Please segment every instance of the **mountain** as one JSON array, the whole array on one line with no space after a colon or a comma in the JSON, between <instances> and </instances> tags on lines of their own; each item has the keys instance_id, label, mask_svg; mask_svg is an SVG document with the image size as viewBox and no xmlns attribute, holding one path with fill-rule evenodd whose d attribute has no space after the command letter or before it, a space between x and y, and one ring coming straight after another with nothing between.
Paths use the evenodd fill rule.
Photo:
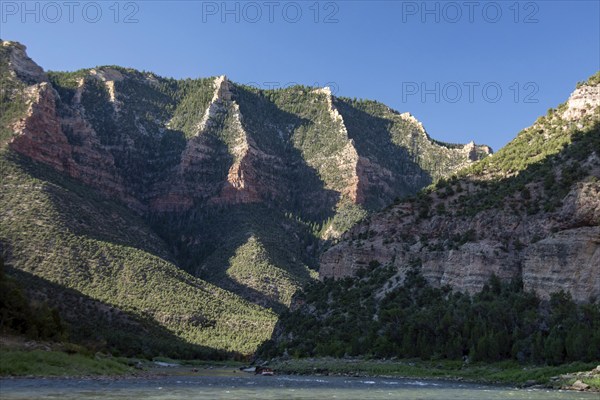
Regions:
<instances>
[{"instance_id":1,"label":"mountain","mask_svg":"<svg viewBox=\"0 0 600 400\"><path fill-rule=\"evenodd\" d=\"M600 93L600 74L596 74L585 83L580 84L565 104L551 110L494 155L476 163L408 200L399 202L368 218L345 233L336 244L326 250L321 259L320 278L354 276L357 271L373 262L396 268L400 282L412 259L421 261L423 275L434 287L448 285L459 290L473 293L480 290L493 274L506 281L516 277L522 279L525 288L547 299L552 292L565 289L578 302L597 301L600 297Z\"/></svg>"},{"instance_id":2,"label":"mountain","mask_svg":"<svg viewBox=\"0 0 600 400\"><path fill-rule=\"evenodd\" d=\"M280 90L261 90L234 83L224 77L176 80L117 66L99 67L72 72L46 72L27 56L24 45L2 40L0 48L0 137L1 189L0 248L6 260L8 274L22 284L30 296L58 308L71 327L71 337L83 342L104 343L112 352L176 355L244 356L252 353L261 342L269 338L280 313L287 309L298 289L315 279L322 242L333 240L368 213L389 205L395 198L413 194L434 181L447 176L492 153L488 146L444 144L430 138L420 123L408 113L401 114L377 102L334 97L328 88L293 87Z\"/></svg>"},{"instance_id":3,"label":"mountain","mask_svg":"<svg viewBox=\"0 0 600 400\"><path fill-rule=\"evenodd\" d=\"M418 357L427 360L451 359L461 365L475 361L494 362L504 360L555 365L578 361L597 362L600 357L600 72L577 87L566 103L550 110L498 152L425 189L417 195L400 201L367 217L346 232L322 254L320 265L320 282L307 285L295 298L291 309L282 315L272 337L258 352L260 358L287 357L358 356L405 359Z\"/></svg>"}]
</instances>

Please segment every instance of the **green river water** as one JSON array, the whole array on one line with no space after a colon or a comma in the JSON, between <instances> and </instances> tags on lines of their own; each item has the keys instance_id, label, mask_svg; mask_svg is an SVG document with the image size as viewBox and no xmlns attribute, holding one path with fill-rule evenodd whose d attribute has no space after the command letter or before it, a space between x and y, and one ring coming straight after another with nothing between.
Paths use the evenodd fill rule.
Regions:
<instances>
[{"instance_id":1,"label":"green river water","mask_svg":"<svg viewBox=\"0 0 600 400\"><path fill-rule=\"evenodd\" d=\"M257 376L238 372L226 371L209 375L181 376L170 376L151 378L104 379L0 379L0 399L58 399L62 400L81 399L130 399L134 400L215 399L259 399L263 400L274 399L292 400L301 399L345 399L369 400L382 399L439 400L463 399L482 400L490 399L535 400L571 399L600 400L600 395L596 393L582 393L536 389L521 389L442 381L407 379L328 377L316 376Z\"/></svg>"}]
</instances>

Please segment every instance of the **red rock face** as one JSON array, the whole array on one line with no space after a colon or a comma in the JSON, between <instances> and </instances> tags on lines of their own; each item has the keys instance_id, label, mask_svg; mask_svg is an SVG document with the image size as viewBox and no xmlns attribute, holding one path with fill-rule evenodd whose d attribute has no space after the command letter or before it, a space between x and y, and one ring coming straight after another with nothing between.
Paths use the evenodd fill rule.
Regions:
<instances>
[{"instance_id":1,"label":"red rock face","mask_svg":"<svg viewBox=\"0 0 600 400\"><path fill-rule=\"evenodd\" d=\"M235 164L230 168L227 179L218 198L213 199L213 202L223 204L240 204L258 202L262 201L259 193L258 174L252 166L247 154L240 162Z\"/></svg>"},{"instance_id":2,"label":"red rock face","mask_svg":"<svg viewBox=\"0 0 600 400\"><path fill-rule=\"evenodd\" d=\"M32 85L27 89L30 99L30 103L27 115L13 126L14 131L18 133L11 141L10 145L12 149L35 160L51 166L58 171L65 172L72 176L79 175L72 157L72 149L62 131L60 120L56 113L55 92L47 82L36 85Z\"/></svg>"},{"instance_id":3,"label":"red rock face","mask_svg":"<svg viewBox=\"0 0 600 400\"><path fill-rule=\"evenodd\" d=\"M332 141L343 144L328 154L311 154L309 158L294 159L291 166L287 155L269 152L257 145L253 136L256 132L246 130L236 95L237 88L223 75L213 81L213 96L205 110L194 110L193 115L201 115L193 137L188 137L185 148L179 156L179 165L168 164L167 171L154 171L152 163L161 163L153 152L157 141L168 123L155 115L142 117L139 108L143 101L133 100L131 94L125 94L127 79L135 79L134 85L148 83L110 68L93 69L84 77L80 77L72 100L59 98L42 69L26 56L23 46L6 44L11 49L10 60L15 80L25 76L30 106L26 116L14 126L16 135L10 146L15 151L67 174L138 211L180 212L190 209L195 203L229 205L265 202L270 205L285 204L295 199L291 193L298 193L296 178L312 177L311 186L306 193L300 193L298 203L317 209L333 207L335 202L349 201L363 205L378 198L385 206L387 199L395 197L397 188L392 186L403 182L404 177L398 179L374 157L358 153L355 143L349 136L342 116L336 107L330 89L317 90L306 100L324 102L329 114L320 116L312 123L329 127ZM277 126L278 135L292 135L295 127ZM161 126L150 134L143 125L148 123ZM125 115L127 129L119 129L120 117ZM97 107L98 114L85 107ZM267 120L260 123L268 125L275 124ZM95 130L101 133L102 141Z\"/></svg>"},{"instance_id":4,"label":"red rock face","mask_svg":"<svg viewBox=\"0 0 600 400\"><path fill-rule=\"evenodd\" d=\"M11 144L12 149L33 159L48 165L99 190L107 196L117 198L135 210L142 211L178 212L190 209L194 204L194 199L211 204L227 205L274 201L281 203L289 201L290 183L280 176L288 167L280 157L263 152L243 126L239 109L229 90L225 90L223 80L219 79L213 102L210 106L199 134L188 141L179 165L166 180L157 182L145 193L131 193L119 172L110 149L103 145L77 104L61 116L57 114L58 95L48 82L30 86L27 90L31 104L26 116L14 126L16 135ZM357 153L354 143L346 137L347 145L337 154L328 155L336 166L342 185L333 190L339 193L340 199L347 199L358 204L366 203L368 193L378 192L391 197L393 190L385 183L393 177L391 172ZM234 118L230 128L237 136L230 152L235 161L221 181L215 178L218 174L217 167L223 159L203 130L215 127L211 119L219 114L228 114ZM346 132L340 115L333 113L341 125L342 133ZM65 134L67 130L72 137L71 144ZM79 98L85 88L78 89Z\"/></svg>"},{"instance_id":5,"label":"red rock face","mask_svg":"<svg viewBox=\"0 0 600 400\"><path fill-rule=\"evenodd\" d=\"M15 133L9 144L12 150L61 172L140 212L184 212L197 204L232 205L263 202L273 206L294 200L295 185L293 169L285 155L263 151L256 143L254 132L245 129L232 86L225 77L215 78L215 91L195 137L188 138L183 151L164 174L150 179L148 187L139 186L134 189L127 184L131 165L142 175L149 163L129 164L118 156L130 152L138 156L134 161L143 159L128 131L109 145L102 143L81 103L84 86L78 88L73 105L57 109L60 99L42 71L17 47L11 57L11 66L20 70L13 75L27 77L29 86L24 90L28 103L26 114L12 126ZM470 292L478 291L493 273L504 279L522 275L526 287L546 296L557 286L568 288L580 301L591 294L600 296L599 247L600 191L597 181L572 190L564 200L562 210L536 217L523 218L507 210L486 210L471 218L456 218L451 215L417 218L418 210L411 204L395 205L387 214L376 214L367 224L356 227L322 256L320 276L337 278L351 275L374 260L401 268L417 257L421 259L424 276L436 285L449 285ZM365 204L374 199L394 198L394 183L403 182L417 186L418 173L396 174L371 155L358 154L358 147L348 134L342 115L334 106L330 91L322 91L321 101L327 102L329 116L335 125L341 145L331 154L313 154L313 159L297 159L308 166L300 176L310 168L319 179L327 174L329 180L302 199L316 208L332 200ZM563 116L570 121L587 114L588 104L598 105L597 88L581 87L572 97ZM476 160L481 152L492 152L489 148L470 143L455 151L463 155L465 163ZM108 88L115 116L126 106L112 81ZM477 239L451 247L443 245L448 238L460 236L469 231L477 232ZM600 176L600 162L597 155L587 161L584 169L594 176ZM400 116L419 127L417 134L426 137L425 131L414 117L404 114ZM227 144L218 130L227 118ZM507 245L517 240L524 248L507 250ZM444 207L451 210L452 204L446 199ZM534 244L533 237L542 238ZM414 238L407 243L404 237Z\"/></svg>"},{"instance_id":6,"label":"red rock face","mask_svg":"<svg viewBox=\"0 0 600 400\"><path fill-rule=\"evenodd\" d=\"M12 126L15 134L9 144L11 149L34 160L45 164L99 190L109 197L116 197L135 210L143 211L145 207L126 188L115 167L112 155L101 146L91 126L77 113L70 117L60 117L56 111L57 95L49 83L45 82L27 87L26 92L29 98L29 107L25 116ZM68 129L77 139L77 144L71 144L63 130Z\"/></svg>"}]
</instances>

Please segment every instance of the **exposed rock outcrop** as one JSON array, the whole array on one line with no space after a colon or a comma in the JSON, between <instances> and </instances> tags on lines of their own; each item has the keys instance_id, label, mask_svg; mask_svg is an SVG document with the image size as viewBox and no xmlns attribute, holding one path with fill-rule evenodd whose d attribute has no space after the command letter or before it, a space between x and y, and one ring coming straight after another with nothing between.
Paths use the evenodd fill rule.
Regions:
<instances>
[{"instance_id":1,"label":"exposed rock outcrop","mask_svg":"<svg viewBox=\"0 0 600 400\"><path fill-rule=\"evenodd\" d=\"M596 85L592 86L584 84L579 87L572 93L567 102L566 108L563 112L562 116L565 120L569 120L571 121L580 119L586 115L594 112L600 104L600 86Z\"/></svg>"},{"instance_id":2,"label":"exposed rock outcrop","mask_svg":"<svg viewBox=\"0 0 600 400\"><path fill-rule=\"evenodd\" d=\"M31 158L51 166L58 171L63 171L73 176L77 174L72 156L72 149L61 129L61 122L56 111L55 99L56 95L54 90L48 82L30 85L25 90L28 106L25 116L19 120L13 125L13 129L16 134L11 140L10 145L16 151Z\"/></svg>"},{"instance_id":3,"label":"exposed rock outcrop","mask_svg":"<svg viewBox=\"0 0 600 400\"><path fill-rule=\"evenodd\" d=\"M115 112L119 112L121 105L121 101L117 100L117 96L115 86L115 82L119 82L123 81L124 77L122 73L116 69L110 68L106 68L99 71L95 69L90 70L90 74L95 77L101 80L104 84L109 94L109 99L113 107Z\"/></svg>"},{"instance_id":4,"label":"exposed rock outcrop","mask_svg":"<svg viewBox=\"0 0 600 400\"><path fill-rule=\"evenodd\" d=\"M215 89L213 97L208 107L204 113L203 117L198 126L198 134L203 133L208 126L215 126L216 122L214 120L217 114L222 113L226 110L227 102L231 101L231 84L225 75L214 78L214 89Z\"/></svg>"},{"instance_id":5,"label":"exposed rock outcrop","mask_svg":"<svg viewBox=\"0 0 600 400\"><path fill-rule=\"evenodd\" d=\"M320 273L321 277L339 278L353 275L372 261L376 261L384 265L394 265L401 271L415 259L420 259L422 272L429 282L437 286L447 285L472 293L480 290L493 274L505 280L517 277L522 278L526 289L536 291L543 299L560 289L567 291L579 302L600 297L600 232L597 217L597 210L600 205L600 197L577 195L584 190L575 188L566 198L563 208L553 213L530 217L517 216L508 210L491 210L480 213L473 218L450 218L439 216L420 221L415 218L416 210L409 205L395 206L387 212L373 216L370 221L347 232L339 243L330 248L322 255ZM588 183L584 186L590 194L598 192L600 185ZM573 203L581 204L574 213Z\"/></svg>"},{"instance_id":6,"label":"exposed rock outcrop","mask_svg":"<svg viewBox=\"0 0 600 400\"><path fill-rule=\"evenodd\" d=\"M523 257L522 273L525 289L537 292L541 297L546 298L558 288L570 293L577 302L597 301L600 294L600 226L593 226L566 230L558 232L528 246Z\"/></svg>"},{"instance_id":7,"label":"exposed rock outcrop","mask_svg":"<svg viewBox=\"0 0 600 400\"><path fill-rule=\"evenodd\" d=\"M107 197L121 202L144 216L157 218L167 214L176 220L186 213L210 214L211 210L236 206L245 207L258 206L306 219L313 224L326 221L340 209L351 203L373 209L387 205L397 196L415 192L438 176L447 176L460 165L466 165L483 156L479 145L446 145L430 139L420 122L408 114L400 114L379 103L355 103L333 96L329 89L289 89L280 98L276 92L253 92L220 76L212 80L176 81L117 67L99 67L70 74L53 73L48 76L27 57L23 46L4 43L12 78L23 85L28 108L23 117L14 123L10 148L96 189ZM206 238L196 231L187 235L177 235L175 247L192 253ZM294 242L302 239L288 221L283 219L279 222ZM341 232L330 227L328 237L338 236ZM438 279L450 281L464 279L448 275ZM289 264L300 264L301 260L293 259ZM439 273L432 265L432 276Z\"/></svg>"},{"instance_id":8,"label":"exposed rock outcrop","mask_svg":"<svg viewBox=\"0 0 600 400\"><path fill-rule=\"evenodd\" d=\"M333 96L329 87L325 87L314 90L314 93L323 95L326 102L328 113L332 122L336 128L336 134L345 144L339 152L327 155L320 155L319 160L311 161L318 169L323 164L330 163L336 166L344 180L340 185L333 185L329 184L328 188L340 190L341 197L341 201L348 199L353 202L359 204L363 203L365 199L363 190L368 183L368 179L364 174L364 165L368 163L368 159L359 155L356 149L354 141L350 138L342 116L335 105ZM331 159L326 161L322 159L324 156Z\"/></svg>"},{"instance_id":9,"label":"exposed rock outcrop","mask_svg":"<svg viewBox=\"0 0 600 400\"><path fill-rule=\"evenodd\" d=\"M13 235L0 245L24 249L10 257L33 273L39 258L60 284L69 284L71 275L82 274L73 288L94 296L105 295L87 284L97 278L105 279L106 288L120 290L119 303L180 333L181 324L195 328L212 323L194 310L200 305L206 315L234 293L245 299L222 315L243 314L236 324L224 317L226 333L267 328L255 341L261 341L269 336L276 316L260 307L288 307L295 292L314 277L320 243L314 232L324 231L328 240L343 235L322 257L321 277L351 276L374 261L397 267L397 279L419 258L424 277L436 285L448 285L470 292L478 291L493 273L504 279L522 277L526 287L545 296L560 288L570 291L578 302L600 295L598 265L600 206L600 164L599 154L591 152L585 160L566 160L567 167L548 164L552 179L525 182L497 202L486 187L488 176L464 177L429 195L429 204L420 204L423 198L394 205L344 234L350 224L335 224L336 219L355 221L368 212L390 205L396 197L413 194L440 177L446 177L492 153L488 146L439 143L428 136L422 124L410 114L401 114L380 103L337 98L329 90L300 87L271 91L255 90L229 81L226 77L177 81L118 67L101 67L69 73L46 73L26 56L24 46L2 41L0 73L14 86L15 100L25 99L24 112L17 108L6 135L9 149L24 156L3 160L22 175L13 174L11 186L4 186L9 200L11 189L30 177L28 158L41 164L31 169L52 183L39 185L42 192L50 188L43 210L65 207L45 220L44 236L26 247L19 226L27 236L37 225L17 200L6 208L8 218L21 217L18 226L3 218L3 227ZM591 114L586 110L595 92L582 86L565 112L561 128L565 133ZM544 204L544 186L559 182L561 198ZM485 196L481 210L468 214L460 204ZM210 298L196 296L183 312L173 312L190 293L211 292ZM172 299L171 293L179 293L178 301L155 309L151 299ZM177 276L176 282L163 292L155 283ZM127 300L130 282L136 282L137 303ZM217 285L204 286L181 270ZM493 178L519 177L516 169ZM70 269L61 269L61 257L70 259ZM529 210L524 205L529 197L538 202ZM550 137L554 130L538 134ZM57 172L73 179L57 178ZM148 296L146 288L157 290Z\"/></svg>"},{"instance_id":10,"label":"exposed rock outcrop","mask_svg":"<svg viewBox=\"0 0 600 400\"><path fill-rule=\"evenodd\" d=\"M8 62L11 73L14 77L22 80L28 84L47 82L48 78L44 70L28 57L25 46L17 42L9 41L2 41L1 45L9 51L9 58Z\"/></svg>"},{"instance_id":11,"label":"exposed rock outcrop","mask_svg":"<svg viewBox=\"0 0 600 400\"><path fill-rule=\"evenodd\" d=\"M11 55L9 67L15 71L15 75L26 75L30 81L41 82L28 85L23 92L27 106L26 113L11 126L14 134L9 143L10 148L32 159L50 166L54 169L99 189L107 195L119 198L137 211L142 211L145 207L126 188L117 170L111 153L102 147L96 133L77 108L61 114L57 108L60 96L48 81L45 72L24 54L24 45L10 44Z\"/></svg>"},{"instance_id":12,"label":"exposed rock outcrop","mask_svg":"<svg viewBox=\"0 0 600 400\"><path fill-rule=\"evenodd\" d=\"M236 131L237 135L234 146L230 150L234 161L228 172L226 181L219 196L212 201L219 203L234 204L257 202L261 201L261 192L265 193L269 192L268 188L261 188L260 179L260 173L254 168L254 162L258 159L268 159L267 155L260 151L257 147L255 142L242 125L239 107L234 101L230 105L233 118L232 125L232 129Z\"/></svg>"}]
</instances>

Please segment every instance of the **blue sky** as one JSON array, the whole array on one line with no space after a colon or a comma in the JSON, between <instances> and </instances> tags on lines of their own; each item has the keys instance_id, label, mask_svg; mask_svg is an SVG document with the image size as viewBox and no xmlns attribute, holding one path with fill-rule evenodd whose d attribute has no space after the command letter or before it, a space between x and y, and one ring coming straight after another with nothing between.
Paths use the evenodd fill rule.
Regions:
<instances>
[{"instance_id":1,"label":"blue sky","mask_svg":"<svg viewBox=\"0 0 600 400\"><path fill-rule=\"evenodd\" d=\"M177 78L202 77L225 74L237 82L257 85L265 88L293 83L330 85L338 95L378 100L401 112L409 111L422 121L432 137L443 141L485 143L497 150L549 108L565 101L577 82L585 79L600 69L600 1L319 1L84 1L26 2L1 0L0 38L25 43L31 57L46 70L70 70L108 64L127 66Z\"/></svg>"}]
</instances>

